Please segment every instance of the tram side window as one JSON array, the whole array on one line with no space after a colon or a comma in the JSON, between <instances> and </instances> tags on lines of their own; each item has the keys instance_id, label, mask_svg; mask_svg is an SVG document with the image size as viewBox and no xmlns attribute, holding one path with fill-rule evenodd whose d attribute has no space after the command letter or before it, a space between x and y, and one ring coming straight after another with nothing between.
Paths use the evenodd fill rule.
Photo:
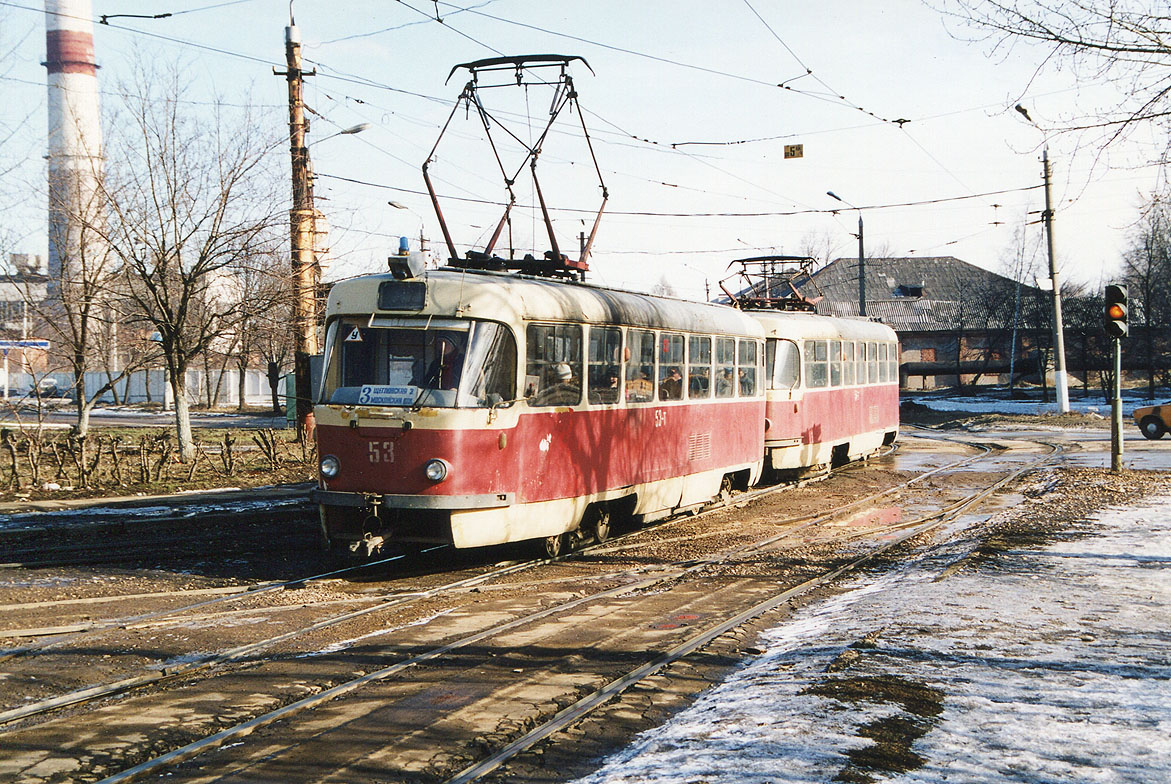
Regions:
<instances>
[{"instance_id":1,"label":"tram side window","mask_svg":"<svg viewBox=\"0 0 1171 784\"><path fill-rule=\"evenodd\" d=\"M627 351L623 353L626 358L625 374L626 403L645 403L654 401L655 353L655 337L653 332L640 330L629 330L627 334Z\"/></svg>"},{"instance_id":2,"label":"tram side window","mask_svg":"<svg viewBox=\"0 0 1171 784\"><path fill-rule=\"evenodd\" d=\"M660 333L659 342L659 400L678 400L683 398L683 380L682 369L684 365L684 343L683 336L679 334Z\"/></svg>"},{"instance_id":3,"label":"tram side window","mask_svg":"<svg viewBox=\"0 0 1171 784\"><path fill-rule=\"evenodd\" d=\"M582 335L580 325L550 325L530 324L527 329L527 356L524 394L531 406L575 405L581 403Z\"/></svg>"},{"instance_id":4,"label":"tram side window","mask_svg":"<svg viewBox=\"0 0 1171 784\"><path fill-rule=\"evenodd\" d=\"M886 342L878 344L879 354L879 379L880 383L885 383L889 382L889 356L888 354L889 346Z\"/></svg>"},{"instance_id":5,"label":"tram side window","mask_svg":"<svg viewBox=\"0 0 1171 784\"><path fill-rule=\"evenodd\" d=\"M690 336L688 340L688 397L694 399L711 398L711 371L712 367L711 356L711 338L706 337Z\"/></svg>"},{"instance_id":6,"label":"tram side window","mask_svg":"<svg viewBox=\"0 0 1171 784\"><path fill-rule=\"evenodd\" d=\"M734 338L716 338L716 373L715 394L717 398L735 397L736 353L736 342Z\"/></svg>"},{"instance_id":7,"label":"tram side window","mask_svg":"<svg viewBox=\"0 0 1171 784\"><path fill-rule=\"evenodd\" d=\"M890 370L889 381L893 383L899 381L899 362L900 358L899 351L899 344L895 342L889 344L890 359L889 357Z\"/></svg>"},{"instance_id":8,"label":"tram side window","mask_svg":"<svg viewBox=\"0 0 1171 784\"><path fill-rule=\"evenodd\" d=\"M842 345L841 341L828 341L830 369L830 385L834 387L839 387L843 385Z\"/></svg>"},{"instance_id":9,"label":"tram side window","mask_svg":"<svg viewBox=\"0 0 1171 784\"><path fill-rule=\"evenodd\" d=\"M877 346L876 342L866 342L866 351L868 383L873 384L878 383L878 369Z\"/></svg>"},{"instance_id":10,"label":"tram side window","mask_svg":"<svg viewBox=\"0 0 1171 784\"><path fill-rule=\"evenodd\" d=\"M855 343L852 341L845 341L842 343L843 361L843 384L848 386L856 383Z\"/></svg>"},{"instance_id":11,"label":"tram side window","mask_svg":"<svg viewBox=\"0 0 1171 784\"><path fill-rule=\"evenodd\" d=\"M769 372L766 368L766 375L772 379L772 389L793 389L798 385L800 377L800 355L796 344L788 340L770 340L767 347L775 353L774 367Z\"/></svg>"},{"instance_id":12,"label":"tram side window","mask_svg":"<svg viewBox=\"0 0 1171 784\"><path fill-rule=\"evenodd\" d=\"M615 404L619 402L621 390L621 372L622 340L621 329L614 327L591 327L589 333L588 374L588 399L590 403L603 404Z\"/></svg>"},{"instance_id":13,"label":"tram side window","mask_svg":"<svg viewBox=\"0 0 1171 784\"><path fill-rule=\"evenodd\" d=\"M756 341L743 340L739 342L738 369L738 379L739 395L744 396L753 396L757 394L757 380L758 376L757 367L758 347Z\"/></svg>"},{"instance_id":14,"label":"tram side window","mask_svg":"<svg viewBox=\"0 0 1171 784\"><path fill-rule=\"evenodd\" d=\"M825 388L828 383L828 353L826 341L822 340L805 341L804 345L805 357L805 372L807 386L811 388Z\"/></svg>"}]
</instances>

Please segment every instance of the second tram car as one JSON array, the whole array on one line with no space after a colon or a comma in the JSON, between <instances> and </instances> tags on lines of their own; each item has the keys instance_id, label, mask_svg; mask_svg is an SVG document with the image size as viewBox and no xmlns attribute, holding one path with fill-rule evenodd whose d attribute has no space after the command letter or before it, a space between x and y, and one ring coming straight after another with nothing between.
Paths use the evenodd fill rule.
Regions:
<instances>
[{"instance_id":1,"label":"second tram car","mask_svg":"<svg viewBox=\"0 0 1171 784\"><path fill-rule=\"evenodd\" d=\"M899 403L898 346L896 333L886 325L865 320L818 315L808 312L752 310L748 311L765 330L767 394L765 448L768 467L780 472L826 465L840 465L859 458L895 441L899 425Z\"/></svg>"},{"instance_id":2,"label":"second tram car","mask_svg":"<svg viewBox=\"0 0 1171 784\"><path fill-rule=\"evenodd\" d=\"M762 471L765 418L765 357L762 321L733 308L618 291L571 281L447 267L412 275L370 275L335 284L328 297L323 381L314 413L321 466L317 499L327 542L369 555L393 540L446 542L462 548L541 539L550 555L563 549L571 532L606 538L612 514L648 521L711 500L724 488L754 484Z\"/></svg>"}]
</instances>

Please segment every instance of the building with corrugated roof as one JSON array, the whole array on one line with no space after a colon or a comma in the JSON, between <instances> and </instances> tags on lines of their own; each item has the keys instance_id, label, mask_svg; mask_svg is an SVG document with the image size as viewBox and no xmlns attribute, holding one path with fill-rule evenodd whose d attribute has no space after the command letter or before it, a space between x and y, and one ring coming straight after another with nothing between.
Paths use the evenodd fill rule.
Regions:
<instances>
[{"instance_id":1,"label":"building with corrugated roof","mask_svg":"<svg viewBox=\"0 0 1171 784\"><path fill-rule=\"evenodd\" d=\"M950 256L934 257L870 258L865 260L866 316L891 326L899 335L901 347L900 369L904 387L923 388L978 383L1007 383L1010 370L1017 376L1040 373L1038 348L1047 337L1047 325L1038 326L1037 305L1048 297L1047 293ZM836 259L795 284L802 295L811 298L821 297L815 308L825 315L852 317L860 316L858 258Z\"/></svg>"}]
</instances>

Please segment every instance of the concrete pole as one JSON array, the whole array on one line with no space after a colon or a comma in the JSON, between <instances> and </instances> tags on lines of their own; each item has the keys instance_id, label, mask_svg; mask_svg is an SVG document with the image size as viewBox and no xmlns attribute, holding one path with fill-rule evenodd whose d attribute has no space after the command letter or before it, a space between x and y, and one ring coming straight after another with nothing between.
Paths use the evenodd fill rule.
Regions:
<instances>
[{"instance_id":1,"label":"concrete pole","mask_svg":"<svg viewBox=\"0 0 1171 784\"><path fill-rule=\"evenodd\" d=\"M1060 287L1055 257L1052 225L1053 221L1050 192L1050 169L1047 145L1043 151L1043 170L1045 205L1043 216L1046 228L1047 245L1050 274L1053 290L1052 296L1053 308L1053 341L1055 357L1055 380L1058 408L1062 414L1070 411L1065 355Z\"/></svg>"},{"instance_id":2,"label":"concrete pole","mask_svg":"<svg viewBox=\"0 0 1171 784\"><path fill-rule=\"evenodd\" d=\"M295 344L294 361L296 420L299 440L312 438L315 424L312 407L310 356L318 353L316 298L320 276L314 252L315 243L313 195L309 154L305 138L307 130L302 93L303 78L299 31L291 18L285 34L289 107L290 148L292 177L291 241L291 263L294 288L293 313Z\"/></svg>"}]
</instances>

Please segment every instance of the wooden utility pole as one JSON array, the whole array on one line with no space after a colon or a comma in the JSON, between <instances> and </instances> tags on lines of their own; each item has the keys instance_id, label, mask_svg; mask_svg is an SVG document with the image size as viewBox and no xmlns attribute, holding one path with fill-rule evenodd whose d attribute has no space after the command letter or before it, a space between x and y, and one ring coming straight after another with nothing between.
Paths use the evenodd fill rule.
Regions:
<instances>
[{"instance_id":1,"label":"wooden utility pole","mask_svg":"<svg viewBox=\"0 0 1171 784\"><path fill-rule=\"evenodd\" d=\"M303 101L303 76L312 74L303 74L299 31L291 15L285 34L287 70L283 74L288 81L290 144L292 181L291 236L291 264L294 293L293 302L295 401L298 440L307 440L313 436L314 426L310 357L318 353L317 328L317 292L320 280L320 271L315 254L315 224L310 160L305 138L308 128Z\"/></svg>"}]
</instances>

